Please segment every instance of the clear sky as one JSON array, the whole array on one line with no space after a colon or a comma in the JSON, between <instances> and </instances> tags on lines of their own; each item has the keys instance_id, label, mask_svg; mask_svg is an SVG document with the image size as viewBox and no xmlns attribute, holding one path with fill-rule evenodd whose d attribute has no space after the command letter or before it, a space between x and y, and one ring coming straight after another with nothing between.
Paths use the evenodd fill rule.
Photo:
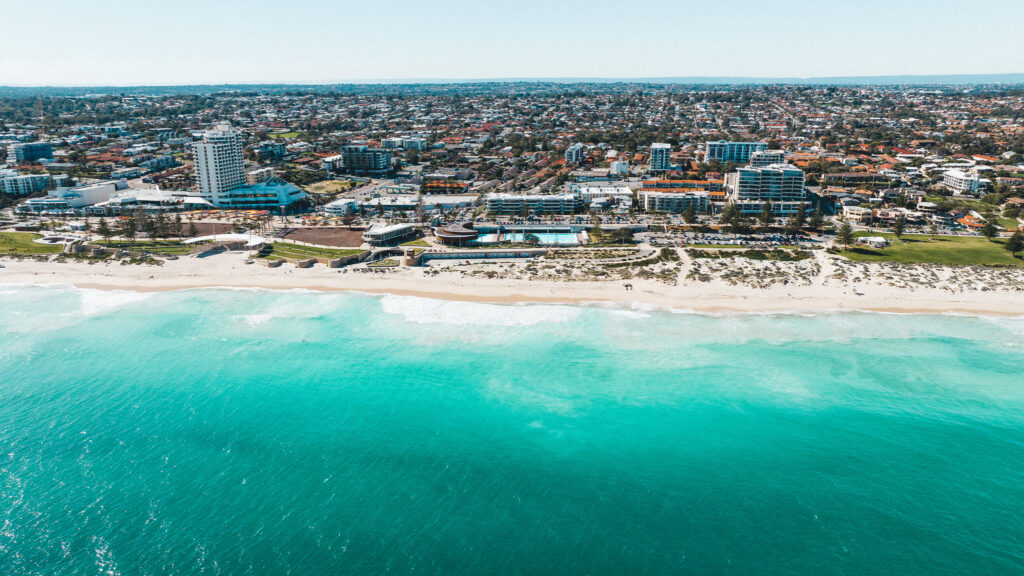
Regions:
<instances>
[{"instance_id":1,"label":"clear sky","mask_svg":"<svg viewBox=\"0 0 1024 576\"><path fill-rule=\"evenodd\" d=\"M723 76L794 77L1024 72L1024 0L585 0L414 0L50 0L38 1L4 1L0 39L0 85L108 85L216 83L337 82L372 79Z\"/></svg>"}]
</instances>

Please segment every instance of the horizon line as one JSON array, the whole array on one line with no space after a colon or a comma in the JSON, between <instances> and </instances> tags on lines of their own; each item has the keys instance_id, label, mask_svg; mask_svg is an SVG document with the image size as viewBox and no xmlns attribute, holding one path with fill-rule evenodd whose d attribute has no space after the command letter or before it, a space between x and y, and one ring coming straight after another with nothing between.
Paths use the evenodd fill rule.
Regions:
<instances>
[{"instance_id":1,"label":"horizon line","mask_svg":"<svg viewBox=\"0 0 1024 576\"><path fill-rule=\"evenodd\" d=\"M255 86L287 86L310 87L379 84L384 85L419 84L490 84L523 83L590 84L644 83L655 84L707 84L711 85L754 84L848 83L870 85L872 81L883 81L888 84L910 83L941 84L944 78L953 84L1024 83L1024 72L1005 73L888 74L868 75L812 76L659 76L611 77L589 76L457 78L435 77L411 78L370 78L327 81L254 81L117 84L116 83L76 84L0 84L0 89L113 88Z\"/></svg>"}]
</instances>

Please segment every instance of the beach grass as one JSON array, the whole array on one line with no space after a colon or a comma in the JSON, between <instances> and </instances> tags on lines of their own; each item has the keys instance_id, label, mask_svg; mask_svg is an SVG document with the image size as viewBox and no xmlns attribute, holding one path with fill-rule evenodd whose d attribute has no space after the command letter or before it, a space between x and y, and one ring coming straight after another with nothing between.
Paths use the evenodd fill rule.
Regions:
<instances>
[{"instance_id":1,"label":"beach grass","mask_svg":"<svg viewBox=\"0 0 1024 576\"><path fill-rule=\"evenodd\" d=\"M874 262L924 263L951 266L1009 266L1024 267L1024 259L1012 256L1003 247L1005 239L996 238L991 241L978 237L904 235L901 240L897 240L892 233L858 233L858 236L883 236L891 242L890 246L878 249L862 246L842 250L840 254L853 261Z\"/></svg>"},{"instance_id":2,"label":"beach grass","mask_svg":"<svg viewBox=\"0 0 1024 576\"><path fill-rule=\"evenodd\" d=\"M43 236L26 232L2 232L0 235L0 255L5 254L32 255L45 255L62 253L63 245L38 244L32 241Z\"/></svg>"}]
</instances>

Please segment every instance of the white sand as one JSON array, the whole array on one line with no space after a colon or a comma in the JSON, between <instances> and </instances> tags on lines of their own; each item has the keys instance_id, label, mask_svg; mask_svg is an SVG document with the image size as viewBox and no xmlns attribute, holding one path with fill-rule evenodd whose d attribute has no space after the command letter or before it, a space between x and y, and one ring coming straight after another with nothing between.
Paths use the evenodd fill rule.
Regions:
<instances>
[{"instance_id":1,"label":"white sand","mask_svg":"<svg viewBox=\"0 0 1024 576\"><path fill-rule=\"evenodd\" d=\"M990 273L1009 275L992 287L985 287L964 277L961 269L931 267L950 280L944 289L931 286L900 287L854 275L849 279L835 279L837 260L822 253L815 254L821 272L802 279L809 285L786 284L761 289L714 279L708 283L685 279L686 271L693 263L684 262L677 286L653 280L576 281L530 280L519 278L488 278L463 274L480 266L456 266L432 275L426 268L403 268L387 272L363 272L319 266L299 270L288 264L275 268L246 263L243 253L227 253L202 259L190 257L164 262L163 266L125 265L118 263L42 262L1 258L0 283L68 284L84 288L159 291L212 287L245 287L403 294L442 299L503 303L520 302L606 302L624 306L642 304L707 312L737 311L741 312L862 310L907 313L956 313L994 315L1024 315L1024 290L1018 281L1024 270L996 270ZM861 270L871 270L870 278L895 272L879 264L861 265ZM737 267L755 271L758 264L743 260ZM625 283L632 283L633 290L626 290Z\"/></svg>"}]
</instances>

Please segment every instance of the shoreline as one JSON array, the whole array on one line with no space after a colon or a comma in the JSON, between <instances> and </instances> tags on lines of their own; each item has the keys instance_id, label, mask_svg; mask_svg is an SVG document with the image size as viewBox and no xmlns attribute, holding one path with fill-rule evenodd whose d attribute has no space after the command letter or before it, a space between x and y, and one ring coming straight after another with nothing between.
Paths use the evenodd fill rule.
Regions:
<instances>
[{"instance_id":1,"label":"shoreline","mask_svg":"<svg viewBox=\"0 0 1024 576\"><path fill-rule=\"evenodd\" d=\"M818 315L857 312L907 314L1024 317L1024 292L974 290L957 293L926 288L910 289L845 282L834 286L824 282L809 285L762 288L728 285L716 282L673 285L650 280L630 280L635 289L625 290L621 281L562 281L468 277L454 270L430 275L421 268L406 268L384 273L362 273L317 267L306 269L283 268L272 269L244 262L244 257L223 254L218 261L187 259L165 262L164 266L41 262L4 259L5 268L0 271L0 285L63 286L82 289L149 293L211 289L247 289L273 291L349 292L382 296L391 295L441 300L505 305L548 304L636 309L650 308L669 312L717 315L754 314L787 314Z\"/></svg>"}]
</instances>

